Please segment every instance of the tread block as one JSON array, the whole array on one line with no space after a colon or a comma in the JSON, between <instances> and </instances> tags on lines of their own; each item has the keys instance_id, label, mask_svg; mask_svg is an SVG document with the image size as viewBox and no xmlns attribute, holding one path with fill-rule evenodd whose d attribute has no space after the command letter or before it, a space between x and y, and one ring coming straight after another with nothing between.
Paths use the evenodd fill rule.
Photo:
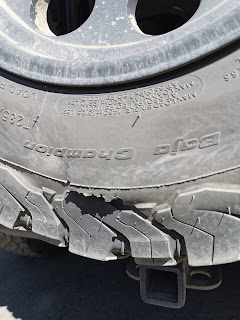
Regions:
<instances>
[{"instance_id":1,"label":"tread block","mask_svg":"<svg viewBox=\"0 0 240 320\"><path fill-rule=\"evenodd\" d=\"M67 225L68 225L69 231L69 251L78 255L85 256L86 256L87 249L90 241L90 236L80 227L78 223L67 214L64 209L63 202L64 200L61 198L55 198L53 202L53 206L59 217L64 220Z\"/></svg>"},{"instance_id":2,"label":"tread block","mask_svg":"<svg viewBox=\"0 0 240 320\"><path fill-rule=\"evenodd\" d=\"M86 255L86 257L93 258L99 260L113 260L117 258L111 252L114 238L117 238L117 234L110 229L103 223L103 218L101 222L88 214L87 215L83 215L81 221L80 226L90 235L90 240Z\"/></svg>"},{"instance_id":3,"label":"tread block","mask_svg":"<svg viewBox=\"0 0 240 320\"><path fill-rule=\"evenodd\" d=\"M6 168L0 167L0 183L9 194L14 198L17 203L31 214L32 218L32 231L37 233L43 236L58 240L63 241L64 233L64 228L60 221L55 214L51 205L47 201L43 195L41 190L34 187L30 185L25 181L20 181L18 177L12 173ZM14 219L16 217L13 215ZM4 227L6 225L3 223Z\"/></svg>"},{"instance_id":4,"label":"tread block","mask_svg":"<svg viewBox=\"0 0 240 320\"><path fill-rule=\"evenodd\" d=\"M53 205L56 211L63 220L68 224L69 230L69 251L73 253L78 254L82 256L104 261L109 260L117 259L117 257L111 253L113 242L113 238L117 238L117 235L100 221L88 214L83 214L79 208L77 213L75 208L74 212L74 216L68 212L68 206L66 206L64 198L54 198Z\"/></svg>"},{"instance_id":5,"label":"tread block","mask_svg":"<svg viewBox=\"0 0 240 320\"><path fill-rule=\"evenodd\" d=\"M170 230L174 230L184 237L187 253L188 259L188 263L192 266L197 266L210 265L212 264L213 250L213 246L214 240L212 236L204 232L182 222L177 220L172 214L170 208L166 208L166 210L160 210L156 212L154 218L165 227Z\"/></svg>"},{"instance_id":6,"label":"tread block","mask_svg":"<svg viewBox=\"0 0 240 320\"><path fill-rule=\"evenodd\" d=\"M201 262L202 266L213 264L231 263L239 260L240 236L240 219L232 214L239 215L240 213L240 208L238 204L240 201L240 191L238 187L230 186L203 185L196 190L180 194L175 200L174 204L172 207L172 213L175 219L182 223L186 224L192 227L194 231L201 231L212 236L213 240L213 248L212 261L210 264L208 260ZM185 241L189 236L183 232L179 232L184 236ZM190 250L186 243L188 254ZM198 238L192 241L197 242Z\"/></svg>"},{"instance_id":7,"label":"tread block","mask_svg":"<svg viewBox=\"0 0 240 320\"><path fill-rule=\"evenodd\" d=\"M151 244L151 258L169 258L174 259L174 255L176 246L176 242L168 235L155 227L151 224L149 220L144 219L132 211L121 211L119 214L119 221L124 224L132 227L140 232L146 236L149 240Z\"/></svg>"},{"instance_id":8,"label":"tread block","mask_svg":"<svg viewBox=\"0 0 240 320\"><path fill-rule=\"evenodd\" d=\"M0 185L0 224L1 224L8 228L13 229L18 217L20 213L25 211L25 210L16 200L4 187Z\"/></svg>"}]
</instances>

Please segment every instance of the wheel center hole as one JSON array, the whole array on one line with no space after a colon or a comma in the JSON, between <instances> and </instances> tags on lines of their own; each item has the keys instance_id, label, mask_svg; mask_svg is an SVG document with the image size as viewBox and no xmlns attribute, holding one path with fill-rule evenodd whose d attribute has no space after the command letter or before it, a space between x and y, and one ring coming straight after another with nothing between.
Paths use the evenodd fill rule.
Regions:
<instances>
[{"instance_id":1,"label":"wheel center hole","mask_svg":"<svg viewBox=\"0 0 240 320\"><path fill-rule=\"evenodd\" d=\"M135 15L137 24L141 31L146 34L151 35L160 35L171 31L176 29L180 27L184 24L194 15L198 8L200 4L201 0L139 0L136 9Z\"/></svg>"}]
</instances>

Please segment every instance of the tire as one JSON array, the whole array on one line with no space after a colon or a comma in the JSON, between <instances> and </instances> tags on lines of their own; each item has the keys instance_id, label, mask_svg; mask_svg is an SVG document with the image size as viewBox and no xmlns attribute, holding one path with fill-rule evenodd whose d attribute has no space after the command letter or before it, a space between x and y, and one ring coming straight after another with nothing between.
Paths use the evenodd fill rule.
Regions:
<instances>
[{"instance_id":1,"label":"tire","mask_svg":"<svg viewBox=\"0 0 240 320\"><path fill-rule=\"evenodd\" d=\"M34 239L22 238L24 237L10 235L0 232L0 248L7 251L12 253L30 257L50 257L65 254L66 252L65 250L61 249L42 241Z\"/></svg>"},{"instance_id":2,"label":"tire","mask_svg":"<svg viewBox=\"0 0 240 320\"><path fill-rule=\"evenodd\" d=\"M83 48L76 49L73 44L69 52L66 45L76 33L65 34L58 43L56 39L39 29L30 32L28 27L8 15L15 8L13 2L0 7L0 18L18 26L19 47L7 41L2 49L0 88L0 133L2 138L0 142L0 224L7 228L33 234L49 242L68 247L70 252L86 257L103 261L112 260L131 255L140 264L156 261L165 265L175 265L186 255L190 266L207 266L239 261L240 195L239 181L240 153L239 101L240 59L239 25L240 5L232 2L224 16L218 17L219 8L201 17L200 13L179 29L172 31L169 41L182 32L181 46L175 41L162 51L162 63L147 52L145 56L141 32L134 33L139 41L135 45L134 50L142 45L141 55L137 57L130 42L125 46L115 46L119 52L112 61L112 48L88 49L83 39ZM200 29L192 28L189 32L188 25L198 23L202 19L207 19ZM79 58L79 51L87 59L95 54L96 58L87 63ZM207 30L213 30L213 24L222 26L222 34ZM145 40L152 47L162 36ZM72 64L76 63L78 72L75 78L69 60ZM211 21L211 15L216 15L215 21ZM231 18L234 23L224 24ZM19 6L26 0L17 2ZM150 47L152 55L155 49ZM53 59L53 54L60 55Z\"/></svg>"}]
</instances>

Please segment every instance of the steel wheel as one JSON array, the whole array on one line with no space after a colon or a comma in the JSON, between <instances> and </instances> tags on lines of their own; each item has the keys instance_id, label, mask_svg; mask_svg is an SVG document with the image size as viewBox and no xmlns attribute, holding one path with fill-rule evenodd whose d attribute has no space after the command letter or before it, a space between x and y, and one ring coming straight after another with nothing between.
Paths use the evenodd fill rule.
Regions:
<instances>
[{"instance_id":1,"label":"steel wheel","mask_svg":"<svg viewBox=\"0 0 240 320\"><path fill-rule=\"evenodd\" d=\"M61 13L61 6L56 16L55 1L49 2L52 10L48 10L49 0L3 0L0 5L1 37L1 67L6 70L30 79L61 85L81 86L114 84L141 79L162 73L191 62L223 47L238 39L240 34L239 17L240 1L218 0L186 0L182 1L176 0L156 2L150 1L123 0L119 1L109 0L84 1L80 5L78 0L61 2L68 9L66 14ZM57 34L64 33L76 28L76 30L58 37L50 30L49 24ZM152 36L141 31L140 27L147 32L158 34L168 31L168 33ZM55 28L53 21L55 12ZM168 20L169 26L165 27Z\"/></svg>"}]
</instances>

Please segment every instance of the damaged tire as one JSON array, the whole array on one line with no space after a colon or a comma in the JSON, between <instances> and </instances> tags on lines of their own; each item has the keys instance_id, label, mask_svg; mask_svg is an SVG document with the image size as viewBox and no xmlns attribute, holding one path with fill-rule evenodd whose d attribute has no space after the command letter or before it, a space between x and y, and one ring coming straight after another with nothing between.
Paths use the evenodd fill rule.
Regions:
<instances>
[{"instance_id":1,"label":"damaged tire","mask_svg":"<svg viewBox=\"0 0 240 320\"><path fill-rule=\"evenodd\" d=\"M55 245L68 247L69 251L82 256L105 261L131 255L139 265L155 262L161 265L174 266L186 256L190 266L207 266L239 261L240 169L240 103L239 83L240 77L240 4L235 1L181 1L175 0L161 1L161 6L156 7L156 1L107 1L96 4L87 0L80 16L80 1L71 1L66 19L66 11L54 1L36 0L5 0L0 5L0 21L2 28L0 39L1 70L0 85L0 224L10 230L32 233Z\"/></svg>"}]
</instances>

